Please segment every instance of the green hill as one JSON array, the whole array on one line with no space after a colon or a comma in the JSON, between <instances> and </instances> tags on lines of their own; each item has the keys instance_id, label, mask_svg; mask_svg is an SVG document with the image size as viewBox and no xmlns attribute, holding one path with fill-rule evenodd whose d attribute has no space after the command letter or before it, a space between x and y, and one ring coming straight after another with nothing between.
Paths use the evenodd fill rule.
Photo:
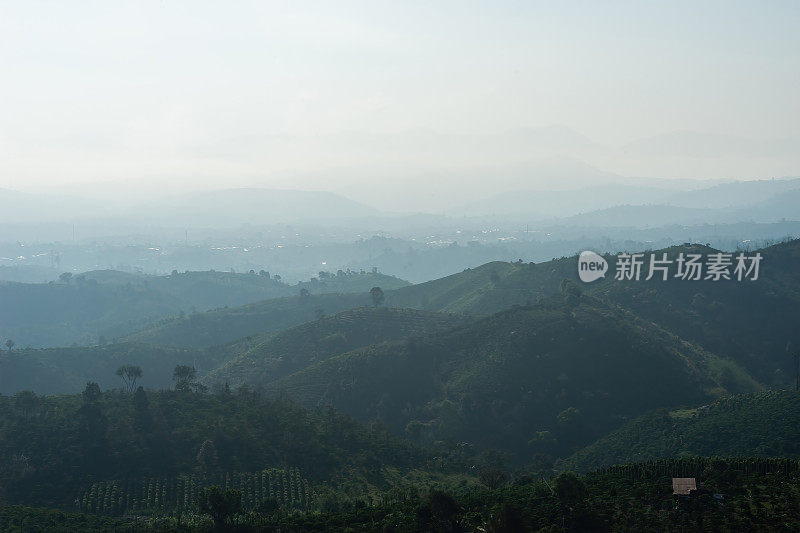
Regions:
<instances>
[{"instance_id":1,"label":"green hill","mask_svg":"<svg viewBox=\"0 0 800 533\"><path fill-rule=\"evenodd\" d=\"M569 275L568 270L575 266L567 260L562 260L555 270L550 262L537 265L495 262L429 282L392 289L392 285L375 283L384 290L386 306L471 315L487 315L515 305L533 303L558 291L561 281ZM163 320L158 324L129 335L124 339L167 345L200 347L226 343L241 337L273 332L313 320L319 308L327 314L370 304L369 287L361 294L337 294L313 295L304 299L298 296L261 301L241 307L198 313L189 318L183 317ZM526 277L521 273L530 271L534 273ZM516 285L525 279L522 286Z\"/></svg>"},{"instance_id":2,"label":"green hill","mask_svg":"<svg viewBox=\"0 0 800 533\"><path fill-rule=\"evenodd\" d=\"M800 272L800 240L794 240L761 250L762 257L759 279L755 281L685 281L681 280L621 281L607 279L590 286L589 292L600 298L631 310L639 316L651 321L712 352L735 361L744 367L761 381L776 386L787 386L793 383L794 373L789 350L796 350L800 345ZM673 260L679 252L716 253L716 250L704 247L675 247L656 252L660 256L664 252Z\"/></svg>"},{"instance_id":3,"label":"green hill","mask_svg":"<svg viewBox=\"0 0 800 533\"><path fill-rule=\"evenodd\" d=\"M796 272L800 261L800 239L761 249L763 257L759 281L713 281L652 280L628 281L614 281L615 257L609 256L610 272L606 278L591 284L583 284L577 280L577 257L572 257L536 264L494 262L434 281L385 291L387 306L485 316L519 305L532 305L558 292L565 278L579 283L583 291L614 305L623 307L723 357L733 359L764 382L776 386L787 386L792 380L791 361L786 352L787 346L800 347L800 333L796 327L800 320L800 278ZM192 346L220 344L240 337L278 330L313 320L315 308L332 313L369 303L369 295L359 295L330 295L324 299L315 296L302 303L299 297L264 301L240 308L219 310L196 315L192 324L185 319L176 319L128 337L153 343ZM673 258L679 253L715 253L713 249L694 245L674 247L654 252Z\"/></svg>"},{"instance_id":4,"label":"green hill","mask_svg":"<svg viewBox=\"0 0 800 533\"><path fill-rule=\"evenodd\" d=\"M722 368L719 358L625 311L613 308L591 297L567 293L531 308L516 308L434 336L369 347L330 358L265 386L267 393L285 392L307 406L330 405L360 420L381 419L397 431L404 431L422 443L440 440L466 441L482 449L495 448L514 452L521 461L538 452L564 456L622 424L626 419L660 407L697 404L731 392L744 392L760 387L733 363Z\"/></svg>"},{"instance_id":5,"label":"green hill","mask_svg":"<svg viewBox=\"0 0 800 533\"><path fill-rule=\"evenodd\" d=\"M114 374L118 367L128 364L140 366L144 372L139 384L155 388L169 388L172 384L172 374L176 365L191 365L201 371L213 368L224 362L216 358L225 354L202 350L153 346L141 343L116 343L102 346L14 350L0 353L0 394L13 394L23 390L31 390L41 394L74 393L83 389L87 381L95 381L105 388L118 388L123 385L121 379Z\"/></svg>"},{"instance_id":6,"label":"green hill","mask_svg":"<svg viewBox=\"0 0 800 533\"><path fill-rule=\"evenodd\" d=\"M269 327L261 326L261 334L206 348L187 348L154 345L136 341L112 343L100 346L34 349L18 349L0 352L0 393L13 394L23 390L32 390L42 394L74 393L82 389L87 381L98 382L103 389L121 387L121 381L115 374L116 369L125 364L138 365L144 371L140 383L148 388L169 388L173 385L172 373L176 365L193 365L209 385L261 384L284 376L330 356L372 344L441 331L465 322L465 317L420 311L361 307L313 320L314 309L305 300L324 301L328 295L307 297L296 310L296 317L308 318L311 322L271 335ZM225 338L238 336L235 327L221 333L207 328L206 338ZM194 314L185 319L188 331L199 326ZM269 323L273 329L279 329L285 323L286 314ZM265 315L254 315L254 319L264 319ZM301 301L287 298L287 302L296 303Z\"/></svg>"},{"instance_id":7,"label":"green hill","mask_svg":"<svg viewBox=\"0 0 800 533\"><path fill-rule=\"evenodd\" d=\"M144 342L159 345L193 347L213 346L229 343L245 337L265 335L315 320L318 316L334 313L370 304L371 299L369 293L358 293L349 294L330 294L312 295L305 297L294 296L263 301L235 308L217 310L178 317L165 319L156 325L126 336L122 340Z\"/></svg>"},{"instance_id":8,"label":"green hill","mask_svg":"<svg viewBox=\"0 0 800 533\"><path fill-rule=\"evenodd\" d=\"M322 318L275 334L208 374L204 379L208 384L227 383L231 386L243 384L254 385L263 385L336 355L369 345L443 331L464 323L466 318L454 315L405 309L360 307Z\"/></svg>"},{"instance_id":9,"label":"green hill","mask_svg":"<svg viewBox=\"0 0 800 533\"><path fill-rule=\"evenodd\" d=\"M408 282L393 277L375 273L343 273L292 285L285 284L267 275L209 271L177 273L167 276L140 275L107 270L87 272L58 283L22 283L0 282L0 321L3 339L13 339L19 347L47 347L77 344L85 345L96 344L102 338L113 339L143 328L164 317L244 304L262 300L297 295L303 290L312 295L335 293L365 293L376 285L389 289L407 286ZM230 338L209 343L215 344L234 339Z\"/></svg>"},{"instance_id":10,"label":"green hill","mask_svg":"<svg viewBox=\"0 0 800 533\"><path fill-rule=\"evenodd\" d=\"M800 392L774 390L728 397L701 407L674 411L660 410L641 416L572 455L561 463L562 468L583 471L624 463L694 455L721 456L752 456L797 458L800 454Z\"/></svg>"},{"instance_id":11,"label":"green hill","mask_svg":"<svg viewBox=\"0 0 800 533\"><path fill-rule=\"evenodd\" d=\"M387 303L397 306L419 308L438 311L456 312L471 315L489 315L509 308L515 305L531 305L559 291L561 282L568 278L575 278L576 262L573 257L540 263L516 263L494 262L443 278L389 292L387 296Z\"/></svg>"}]
</instances>

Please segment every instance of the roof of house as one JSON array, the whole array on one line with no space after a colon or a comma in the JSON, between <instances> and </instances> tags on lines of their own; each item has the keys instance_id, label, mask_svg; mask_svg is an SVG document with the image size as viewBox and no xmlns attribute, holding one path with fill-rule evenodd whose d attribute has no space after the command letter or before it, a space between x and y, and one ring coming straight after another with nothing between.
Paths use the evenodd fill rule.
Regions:
<instances>
[{"instance_id":1,"label":"roof of house","mask_svg":"<svg viewBox=\"0 0 800 533\"><path fill-rule=\"evenodd\" d=\"M697 490L696 482L696 478L672 478L673 495L689 495L691 491Z\"/></svg>"}]
</instances>

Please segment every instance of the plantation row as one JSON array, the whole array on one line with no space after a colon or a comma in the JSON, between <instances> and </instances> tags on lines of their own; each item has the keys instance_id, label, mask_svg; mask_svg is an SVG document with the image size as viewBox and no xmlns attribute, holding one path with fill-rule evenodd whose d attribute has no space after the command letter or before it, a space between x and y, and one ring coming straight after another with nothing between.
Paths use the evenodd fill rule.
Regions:
<instances>
[{"instance_id":1,"label":"plantation row","mask_svg":"<svg viewBox=\"0 0 800 533\"><path fill-rule=\"evenodd\" d=\"M643 480L666 476L679 477L695 477L702 476L704 472L715 470L731 470L748 474L759 474L763 475L779 473L787 475L800 473L800 461L794 459L780 458L723 458L689 457L681 459L666 459L650 461L642 463L613 466L589 474L596 475L608 473L634 480Z\"/></svg>"},{"instance_id":2,"label":"plantation row","mask_svg":"<svg viewBox=\"0 0 800 533\"><path fill-rule=\"evenodd\" d=\"M122 515L134 512L163 513L173 512L190 513L197 510L197 501L203 488L214 485L241 491L243 507L248 510L254 510L263 500L272 500L283 508L309 510L315 503L317 496L306 478L302 477L297 468L284 469L266 469L262 471L249 473L235 472L217 476L183 475L172 478L145 478L123 481L103 481L92 484L76 502L76 506L83 512L111 515Z\"/></svg>"}]
</instances>

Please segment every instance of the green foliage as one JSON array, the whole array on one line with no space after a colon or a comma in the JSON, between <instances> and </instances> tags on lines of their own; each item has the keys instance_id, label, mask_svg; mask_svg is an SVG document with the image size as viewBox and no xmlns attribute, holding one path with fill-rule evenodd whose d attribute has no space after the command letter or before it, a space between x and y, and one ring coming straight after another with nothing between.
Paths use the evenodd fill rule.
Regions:
<instances>
[{"instance_id":1,"label":"green foliage","mask_svg":"<svg viewBox=\"0 0 800 533\"><path fill-rule=\"evenodd\" d=\"M770 457L796 457L800 440L800 393L791 391L765 391L756 393L731 396L698 408L670 412L664 409L643 415L574 454L563 462L562 467L584 471L619 463L693 455L736 455Z\"/></svg>"},{"instance_id":2,"label":"green foliage","mask_svg":"<svg viewBox=\"0 0 800 533\"><path fill-rule=\"evenodd\" d=\"M229 524L232 518L242 512L242 496L241 491L234 489L223 489L218 486L211 486L203 489L198 499L198 506L201 514L207 514L211 516L217 526Z\"/></svg>"},{"instance_id":3,"label":"green foliage","mask_svg":"<svg viewBox=\"0 0 800 533\"><path fill-rule=\"evenodd\" d=\"M352 483L355 491L369 490L369 486L388 486L388 469L404 471L427 464L430 456L389 436L384 431L367 429L330 411L309 412L284 399L266 399L244 390L213 395L168 391L146 393L140 388L133 397L116 392L95 393L96 384L90 384L85 395L38 397L34 406L27 406L27 394L16 397L0 396L0 478L3 482L4 502L13 504L73 506L77 499L85 509L95 512L118 512L122 509L185 507L185 484L191 479L195 488L219 483L242 491L249 509L265 498L273 498L285 506L307 508L314 499L312 486L334 478L340 484ZM188 500L194 502L195 491Z\"/></svg>"},{"instance_id":4,"label":"green foliage","mask_svg":"<svg viewBox=\"0 0 800 533\"><path fill-rule=\"evenodd\" d=\"M659 407L673 407L710 401L727 389L709 368L709 354L653 325L584 294L575 306L564 300L570 295L559 295L532 308L517 308L431 336L408 339L399 343L375 345L328 358L265 386L268 393L284 392L308 407L326 403L364 422L379 418L399 434L405 432L417 441L432 445L437 441L467 443L479 449L500 449L516 454L518 461L527 462L534 452L566 456L618 426L625 420ZM529 446L542 434L542 446Z\"/></svg>"},{"instance_id":5,"label":"green foliage","mask_svg":"<svg viewBox=\"0 0 800 533\"><path fill-rule=\"evenodd\" d=\"M204 380L207 384L226 383L233 385L245 384L261 386L336 355L370 345L399 340L406 337L428 334L449 329L466 322L464 318L456 315L401 309L359 307L285 330L248 349L209 374Z\"/></svg>"}]
</instances>

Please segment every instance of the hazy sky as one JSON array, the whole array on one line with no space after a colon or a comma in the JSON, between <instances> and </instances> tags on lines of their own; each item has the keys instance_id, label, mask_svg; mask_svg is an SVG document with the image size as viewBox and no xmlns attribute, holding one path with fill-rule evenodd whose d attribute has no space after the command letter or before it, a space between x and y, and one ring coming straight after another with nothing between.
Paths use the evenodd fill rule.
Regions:
<instances>
[{"instance_id":1,"label":"hazy sky","mask_svg":"<svg viewBox=\"0 0 800 533\"><path fill-rule=\"evenodd\" d=\"M38 2L0 1L0 187L41 190L82 182L129 180L172 187L253 185L353 190L362 183L419 178L434 169L451 169L452 180L463 170L566 160L628 175L710 178L800 175L800 1L584 2L436 2L176 2Z\"/></svg>"}]
</instances>

